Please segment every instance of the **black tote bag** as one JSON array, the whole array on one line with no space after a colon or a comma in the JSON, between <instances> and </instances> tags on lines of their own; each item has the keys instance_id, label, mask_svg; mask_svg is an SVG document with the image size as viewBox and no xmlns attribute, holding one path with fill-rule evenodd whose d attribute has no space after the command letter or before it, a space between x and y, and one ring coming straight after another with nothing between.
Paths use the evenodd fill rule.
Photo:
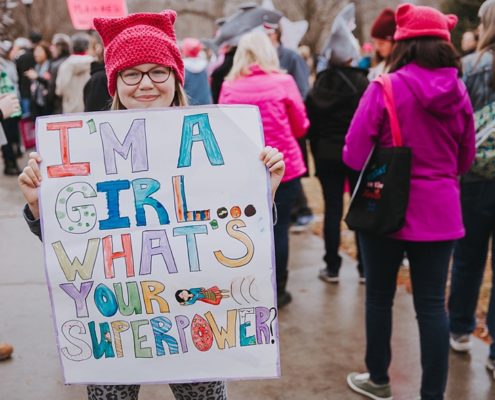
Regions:
<instances>
[{"instance_id":1,"label":"black tote bag","mask_svg":"<svg viewBox=\"0 0 495 400\"><path fill-rule=\"evenodd\" d=\"M383 87L384 100L390 121L393 141L393 147L386 148L375 145L357 183L345 221L350 229L380 235L386 235L397 231L403 227L409 199L409 195L411 172L411 148L403 146L399 122L397 117L390 78L386 73L377 79Z\"/></svg>"}]
</instances>

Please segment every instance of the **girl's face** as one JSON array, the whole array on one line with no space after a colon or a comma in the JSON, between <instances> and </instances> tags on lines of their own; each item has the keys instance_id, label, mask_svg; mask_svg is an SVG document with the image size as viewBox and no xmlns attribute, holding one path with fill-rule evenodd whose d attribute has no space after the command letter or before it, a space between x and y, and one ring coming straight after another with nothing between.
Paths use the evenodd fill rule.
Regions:
<instances>
[{"instance_id":1,"label":"girl's face","mask_svg":"<svg viewBox=\"0 0 495 400\"><path fill-rule=\"evenodd\" d=\"M35 47L33 55L36 62L36 63L40 64L44 63L47 59L47 55L43 47L39 46L38 46L36 47Z\"/></svg>"},{"instance_id":2,"label":"girl's face","mask_svg":"<svg viewBox=\"0 0 495 400\"><path fill-rule=\"evenodd\" d=\"M187 301L192 297L191 293L187 290L182 290L182 291L179 295L179 297L185 301Z\"/></svg>"},{"instance_id":3,"label":"girl's face","mask_svg":"<svg viewBox=\"0 0 495 400\"><path fill-rule=\"evenodd\" d=\"M141 64L120 72L117 79L117 90L121 103L128 109L159 108L170 107L174 98L175 92L175 75L171 68L156 64Z\"/></svg>"},{"instance_id":4,"label":"girl's face","mask_svg":"<svg viewBox=\"0 0 495 400\"><path fill-rule=\"evenodd\" d=\"M378 39L373 38L373 43L375 48L379 55L383 58L387 58L392 53L393 43L393 42L388 40Z\"/></svg>"}]
</instances>

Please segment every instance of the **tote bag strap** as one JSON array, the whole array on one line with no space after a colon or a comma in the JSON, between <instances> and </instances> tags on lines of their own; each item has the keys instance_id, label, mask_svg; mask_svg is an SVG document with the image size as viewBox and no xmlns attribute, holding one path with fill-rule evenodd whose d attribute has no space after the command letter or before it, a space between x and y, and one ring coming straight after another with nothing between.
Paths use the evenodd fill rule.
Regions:
<instances>
[{"instance_id":1,"label":"tote bag strap","mask_svg":"<svg viewBox=\"0 0 495 400\"><path fill-rule=\"evenodd\" d=\"M403 144L399 121L397 116L391 82L390 76L387 74L382 74L376 79L383 86L384 102L390 119L392 138L394 147L401 147Z\"/></svg>"}]
</instances>

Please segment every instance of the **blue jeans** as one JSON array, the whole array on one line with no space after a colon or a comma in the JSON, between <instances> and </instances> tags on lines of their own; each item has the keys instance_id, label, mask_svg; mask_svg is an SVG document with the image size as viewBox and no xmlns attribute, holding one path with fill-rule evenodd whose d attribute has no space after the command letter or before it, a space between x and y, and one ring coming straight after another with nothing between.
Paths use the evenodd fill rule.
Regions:
<instances>
[{"instance_id":1,"label":"blue jeans","mask_svg":"<svg viewBox=\"0 0 495 400\"><path fill-rule=\"evenodd\" d=\"M342 262L342 258L339 254L341 224L343 212L343 200L345 179L348 177L352 193L359 177L359 173L345 166L342 162L329 160L321 160L315 160L317 175L320 181L323 193L325 205L324 224L324 230L325 254L324 258L328 271L332 273L338 273ZM359 242L356 240L357 249L358 267L359 272L362 273L362 265L359 246Z\"/></svg>"},{"instance_id":2,"label":"blue jeans","mask_svg":"<svg viewBox=\"0 0 495 400\"><path fill-rule=\"evenodd\" d=\"M366 363L372 381L378 384L384 384L389 382L388 370L391 358L392 309L397 283L397 276L405 251L409 259L414 305L419 327L422 371L421 400L432 400L443 399L448 373L449 337L448 321L445 305L445 288L453 245L453 241L435 242L417 242L403 241L361 233L359 237L366 280Z\"/></svg>"},{"instance_id":3,"label":"blue jeans","mask_svg":"<svg viewBox=\"0 0 495 400\"><path fill-rule=\"evenodd\" d=\"M464 334L472 333L476 326L475 313L482 281L487 259L487 255L490 237L494 238L495 228L495 182L491 181L464 183L461 189L463 218L467 235L455 244L452 273L451 292L449 301L450 329L451 333ZM492 242L492 288L487 318L487 326L491 337L495 339L495 243ZM490 358L495 359L495 343L491 342L490 351Z\"/></svg>"},{"instance_id":4,"label":"blue jeans","mask_svg":"<svg viewBox=\"0 0 495 400\"><path fill-rule=\"evenodd\" d=\"M276 265L276 271L277 293L279 296L285 293L288 276L289 239L289 231L291 211L296 201L297 197L302 189L300 179L295 179L281 183L275 195L275 203L277 207L277 213L278 217L277 222L274 228L275 253Z\"/></svg>"}]
</instances>

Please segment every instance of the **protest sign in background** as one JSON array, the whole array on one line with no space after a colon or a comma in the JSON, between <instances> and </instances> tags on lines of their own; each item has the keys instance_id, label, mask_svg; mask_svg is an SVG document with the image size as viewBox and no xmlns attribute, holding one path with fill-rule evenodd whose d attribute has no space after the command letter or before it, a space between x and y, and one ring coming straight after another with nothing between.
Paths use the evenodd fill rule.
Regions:
<instances>
[{"instance_id":1,"label":"protest sign in background","mask_svg":"<svg viewBox=\"0 0 495 400\"><path fill-rule=\"evenodd\" d=\"M67 5L72 23L75 29L85 30L94 29L93 20L96 17L122 17L128 15L126 0L67 0Z\"/></svg>"},{"instance_id":2,"label":"protest sign in background","mask_svg":"<svg viewBox=\"0 0 495 400\"><path fill-rule=\"evenodd\" d=\"M37 119L37 147L43 159L40 196L46 269L61 360L66 383L118 383L176 382L275 377L279 375L277 314L275 306L273 239L269 176L258 156L264 144L258 108L248 106L225 106L142 111L118 111L43 117Z\"/></svg>"}]
</instances>

